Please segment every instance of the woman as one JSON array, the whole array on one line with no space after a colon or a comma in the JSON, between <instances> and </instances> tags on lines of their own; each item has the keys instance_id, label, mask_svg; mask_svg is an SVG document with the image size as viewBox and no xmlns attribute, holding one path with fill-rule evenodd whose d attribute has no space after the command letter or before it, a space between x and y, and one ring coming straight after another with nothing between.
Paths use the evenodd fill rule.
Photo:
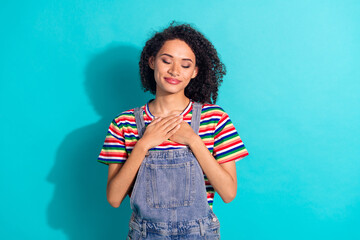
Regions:
<instances>
[{"instance_id":1,"label":"woman","mask_svg":"<svg viewBox=\"0 0 360 240\"><path fill-rule=\"evenodd\" d=\"M112 207L118 207L127 194L130 196L130 202L133 212L129 225L128 239L170 239L175 236L179 239L220 239L220 223L211 209L215 190L227 204L236 196L237 185L235 161L249 155L244 146L229 117L222 108L215 104L219 85L225 72L225 67L221 62L213 45L199 32L187 24L177 25L173 23L167 28L155 34L146 44L142 52L139 65L142 84L145 91L155 94L155 98L143 106L125 111L116 117L111 124L101 152L98 161L109 165L107 192L107 198Z\"/></svg>"}]
</instances>

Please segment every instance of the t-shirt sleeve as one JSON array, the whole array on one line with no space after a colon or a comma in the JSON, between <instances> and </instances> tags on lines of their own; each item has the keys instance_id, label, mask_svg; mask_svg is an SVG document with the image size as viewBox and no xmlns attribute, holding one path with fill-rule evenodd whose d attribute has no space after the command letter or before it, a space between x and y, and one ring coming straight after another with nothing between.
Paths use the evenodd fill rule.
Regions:
<instances>
[{"instance_id":1,"label":"t-shirt sleeve","mask_svg":"<svg viewBox=\"0 0 360 240\"><path fill-rule=\"evenodd\" d=\"M214 149L213 154L218 163L225 163L231 161L238 161L242 159L248 155L248 152L244 144L234 126L227 113L224 112L216 126L215 130L214 139Z\"/></svg>"},{"instance_id":2,"label":"t-shirt sleeve","mask_svg":"<svg viewBox=\"0 0 360 240\"><path fill-rule=\"evenodd\" d=\"M120 126L115 122L117 121L113 120L110 125L107 134L102 148L98 158L98 162L103 163L108 165L110 163L124 163L128 157L128 155L125 147L125 143L124 132L121 125Z\"/></svg>"}]
</instances>

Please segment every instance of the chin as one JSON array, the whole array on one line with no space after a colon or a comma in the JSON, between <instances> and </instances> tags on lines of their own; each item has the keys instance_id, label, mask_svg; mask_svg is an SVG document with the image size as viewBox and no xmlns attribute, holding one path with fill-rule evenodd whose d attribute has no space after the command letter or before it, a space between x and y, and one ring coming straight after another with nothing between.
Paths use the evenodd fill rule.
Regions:
<instances>
[{"instance_id":1,"label":"chin","mask_svg":"<svg viewBox=\"0 0 360 240\"><path fill-rule=\"evenodd\" d=\"M164 92L170 94L175 94L180 92L184 92L185 88L184 88L180 86L161 86L163 87L158 87L158 90L162 92Z\"/></svg>"}]
</instances>

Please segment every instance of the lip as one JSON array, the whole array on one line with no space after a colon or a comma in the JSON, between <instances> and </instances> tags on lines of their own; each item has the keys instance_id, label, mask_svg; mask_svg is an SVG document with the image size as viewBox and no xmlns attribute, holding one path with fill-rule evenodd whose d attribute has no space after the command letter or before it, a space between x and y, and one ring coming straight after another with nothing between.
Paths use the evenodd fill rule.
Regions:
<instances>
[{"instance_id":1,"label":"lip","mask_svg":"<svg viewBox=\"0 0 360 240\"><path fill-rule=\"evenodd\" d=\"M165 81L171 84L175 85L181 83L179 82L182 82L177 79L173 78L169 78L165 77L165 79L164 77Z\"/></svg>"}]
</instances>

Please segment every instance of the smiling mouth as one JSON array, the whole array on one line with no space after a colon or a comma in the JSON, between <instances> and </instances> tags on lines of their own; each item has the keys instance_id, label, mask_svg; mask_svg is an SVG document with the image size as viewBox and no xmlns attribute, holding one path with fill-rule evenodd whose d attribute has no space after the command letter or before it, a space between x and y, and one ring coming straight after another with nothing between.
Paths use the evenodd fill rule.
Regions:
<instances>
[{"instance_id":1,"label":"smiling mouth","mask_svg":"<svg viewBox=\"0 0 360 240\"><path fill-rule=\"evenodd\" d=\"M165 79L164 77L165 81L171 84L174 84L175 85L180 83L181 81L178 80L173 78L169 78L165 77Z\"/></svg>"}]
</instances>

